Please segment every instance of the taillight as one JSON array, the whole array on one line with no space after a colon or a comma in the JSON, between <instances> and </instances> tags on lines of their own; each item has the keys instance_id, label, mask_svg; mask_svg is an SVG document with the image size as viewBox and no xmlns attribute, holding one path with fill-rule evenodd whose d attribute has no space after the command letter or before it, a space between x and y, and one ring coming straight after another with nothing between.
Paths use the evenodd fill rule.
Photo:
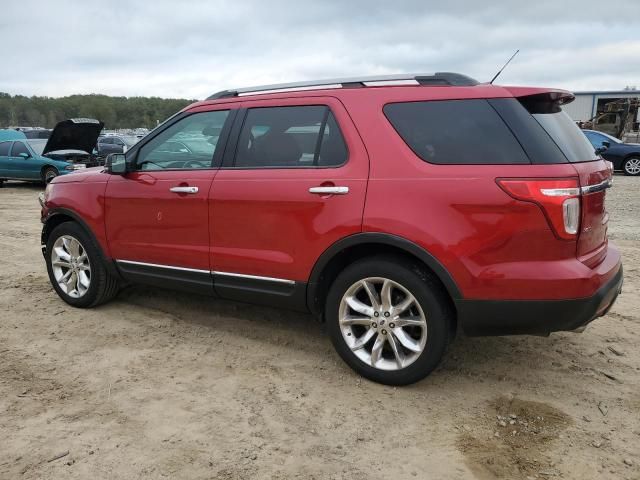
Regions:
<instances>
[{"instance_id":1,"label":"taillight","mask_svg":"<svg viewBox=\"0 0 640 480\"><path fill-rule=\"evenodd\" d=\"M568 240L575 239L579 230L580 216L580 190L577 178L568 178L564 179L497 179L498 185L513 198L534 203L541 207L554 231L560 238Z\"/></svg>"}]
</instances>

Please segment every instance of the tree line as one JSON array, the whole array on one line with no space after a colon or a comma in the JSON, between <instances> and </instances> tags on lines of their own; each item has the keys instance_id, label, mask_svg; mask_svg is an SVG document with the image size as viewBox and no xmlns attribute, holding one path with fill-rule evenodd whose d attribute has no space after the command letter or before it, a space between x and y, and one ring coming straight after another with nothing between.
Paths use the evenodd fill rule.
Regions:
<instances>
[{"instance_id":1,"label":"tree line","mask_svg":"<svg viewBox=\"0 0 640 480\"><path fill-rule=\"evenodd\" d=\"M143 127L152 128L157 124L194 101L185 99L165 99L157 97L115 97L97 94L81 95L74 95L56 98L50 97L12 95L0 92L0 128L5 128L9 126L23 126L51 128L60 121L71 118L95 118L105 123L105 128L110 129Z\"/></svg>"}]
</instances>

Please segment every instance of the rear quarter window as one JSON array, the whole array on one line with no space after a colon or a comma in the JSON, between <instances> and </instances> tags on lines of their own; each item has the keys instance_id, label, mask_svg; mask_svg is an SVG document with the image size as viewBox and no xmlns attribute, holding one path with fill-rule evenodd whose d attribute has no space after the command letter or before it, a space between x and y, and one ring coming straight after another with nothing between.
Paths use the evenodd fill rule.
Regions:
<instances>
[{"instance_id":1,"label":"rear quarter window","mask_svg":"<svg viewBox=\"0 0 640 480\"><path fill-rule=\"evenodd\" d=\"M395 103L386 105L383 110L385 115L400 136L419 158L427 162L437 164L530 164L529 159L521 146L502 119L486 100L482 99L462 100L430 101Z\"/></svg>"},{"instance_id":2,"label":"rear quarter window","mask_svg":"<svg viewBox=\"0 0 640 480\"><path fill-rule=\"evenodd\" d=\"M554 113L545 113L533 114L533 116L549 135L562 151L566 157L570 162L582 162L596 160L597 156L593 146L573 121L564 111Z\"/></svg>"}]
</instances>

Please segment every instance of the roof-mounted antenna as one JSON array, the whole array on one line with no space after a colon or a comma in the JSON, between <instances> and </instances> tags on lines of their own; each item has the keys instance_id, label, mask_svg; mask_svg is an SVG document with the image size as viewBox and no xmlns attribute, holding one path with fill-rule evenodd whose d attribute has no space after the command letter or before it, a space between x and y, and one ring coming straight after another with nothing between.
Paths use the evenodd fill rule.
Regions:
<instances>
[{"instance_id":1,"label":"roof-mounted antenna","mask_svg":"<svg viewBox=\"0 0 640 480\"><path fill-rule=\"evenodd\" d=\"M519 52L519 50L518 48L515 52L504 65L495 75L491 80L489 83L489 84L493 84L493 83L502 72L508 65L512 60Z\"/></svg>"}]
</instances>

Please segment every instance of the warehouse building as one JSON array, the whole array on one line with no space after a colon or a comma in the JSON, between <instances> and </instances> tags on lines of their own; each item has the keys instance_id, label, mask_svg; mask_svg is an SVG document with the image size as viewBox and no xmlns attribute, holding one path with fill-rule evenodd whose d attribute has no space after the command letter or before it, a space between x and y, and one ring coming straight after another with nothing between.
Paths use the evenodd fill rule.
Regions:
<instances>
[{"instance_id":1,"label":"warehouse building","mask_svg":"<svg viewBox=\"0 0 640 480\"><path fill-rule=\"evenodd\" d=\"M563 110L576 122L585 122L589 121L598 115L604 112L604 106L608 103L616 100L630 98L636 98L640 97L640 90L621 90L619 91L596 91L574 92L575 100L567 105L563 106ZM640 118L635 118L636 122L640 121Z\"/></svg>"}]
</instances>

